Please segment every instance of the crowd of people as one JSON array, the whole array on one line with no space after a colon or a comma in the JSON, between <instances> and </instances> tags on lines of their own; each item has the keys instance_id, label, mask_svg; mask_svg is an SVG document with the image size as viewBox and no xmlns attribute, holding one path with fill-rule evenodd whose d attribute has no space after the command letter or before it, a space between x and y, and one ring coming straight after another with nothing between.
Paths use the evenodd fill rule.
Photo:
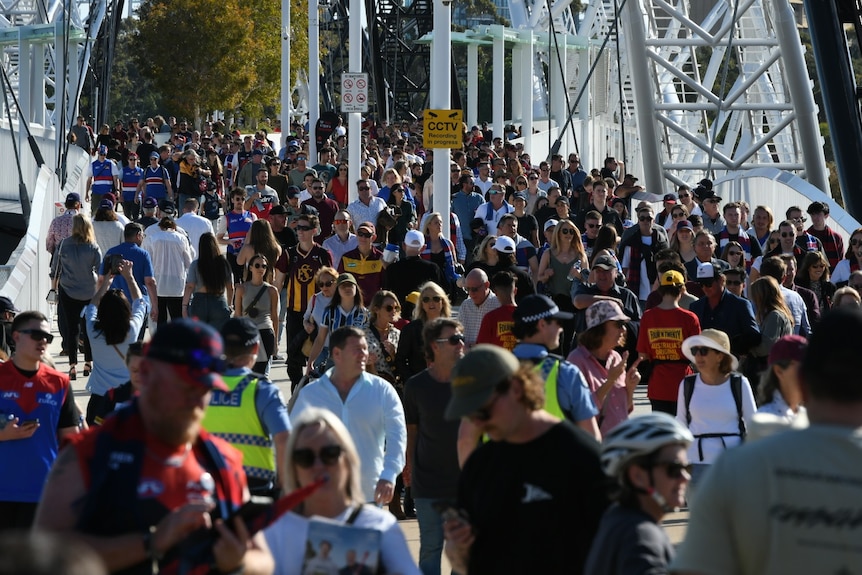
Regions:
<instances>
[{"instance_id":1,"label":"crowd of people","mask_svg":"<svg viewBox=\"0 0 862 575\"><path fill-rule=\"evenodd\" d=\"M588 172L575 152L536 162L523 147L478 126L465 131L465 145L441 159L424 150L416 122L363 124L360 181L347 181L346 129L339 123L310 159L303 126L291 125L278 150L265 131L246 136L209 121L199 131L173 119L104 126L96 138L80 117L74 141L92 153L84 198L72 191L46 237L67 374L54 370L46 353L53 336L46 317L1 301L6 324L0 390L0 459L22 461L24 473L0 477L0 527L69 533L96 551L111 572L136 573L202 564L224 573L440 573L444 551L456 573L525 573L795 572L780 566L815 565L807 554L823 553L827 572L862 559L827 520L807 548L797 527L820 495L839 506L839 495L792 484L797 501L773 485L800 481L812 463L792 456L791 435L812 453L831 439L835 466L850 472L862 397L849 370L862 312L862 227L852 233L849 248L828 224L829 208L823 201L789 208L779 222L770 207L725 201L709 179L664 195L661 208L638 198L638 179L613 157ZM278 497L294 492L301 501L265 529L243 515L251 495ZM685 505L692 510L691 536L678 556L660 526L662 516ZM320 522L376 534L364 555L341 539L316 540ZM437 211L431 166L437 160L450 166L449 222ZM733 497L745 465L753 465L762 482L744 507ZM397 520L416 516L421 539L418 564L412 559ZM90 403L82 415L71 394L82 351ZM644 385L652 414L633 417L635 390ZM290 403L272 382L277 369L290 380ZM859 482L842 476L841 489L849 493ZM752 514L744 542L735 531ZM721 550L711 549L710 535L718 530Z\"/></svg>"}]
</instances>

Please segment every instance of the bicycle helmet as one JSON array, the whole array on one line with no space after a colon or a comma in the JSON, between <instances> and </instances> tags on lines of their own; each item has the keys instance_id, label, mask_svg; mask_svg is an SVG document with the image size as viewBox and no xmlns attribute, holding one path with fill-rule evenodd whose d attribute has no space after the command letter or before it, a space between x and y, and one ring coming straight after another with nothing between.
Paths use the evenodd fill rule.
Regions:
<instances>
[{"instance_id":1,"label":"bicycle helmet","mask_svg":"<svg viewBox=\"0 0 862 575\"><path fill-rule=\"evenodd\" d=\"M664 446L674 444L690 445L694 439L690 431L682 424L666 413L655 412L649 414L633 417L619 424L604 437L601 453L601 462L605 474L612 477L619 477L626 464L633 458L650 454Z\"/></svg>"}]
</instances>

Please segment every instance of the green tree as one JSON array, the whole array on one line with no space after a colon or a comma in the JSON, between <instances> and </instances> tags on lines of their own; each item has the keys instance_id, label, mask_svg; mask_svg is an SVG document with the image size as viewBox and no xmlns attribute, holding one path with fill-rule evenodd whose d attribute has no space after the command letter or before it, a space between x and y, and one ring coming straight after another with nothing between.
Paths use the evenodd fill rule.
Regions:
<instances>
[{"instance_id":1,"label":"green tree","mask_svg":"<svg viewBox=\"0 0 862 575\"><path fill-rule=\"evenodd\" d=\"M141 119L162 113L164 109L160 92L155 88L151 79L142 75L140 70L135 61L135 55L138 50L135 39L138 19L127 18L122 21L117 40L111 77L111 87L109 99L109 119L126 119L135 116Z\"/></svg>"},{"instance_id":2,"label":"green tree","mask_svg":"<svg viewBox=\"0 0 862 575\"><path fill-rule=\"evenodd\" d=\"M251 8L237 0L186 0L179 2L168 0L145 0L139 10L138 32L135 38L137 47L136 60L142 72L165 97L165 102L172 114L199 117L203 111L235 109L258 79L257 56L264 39L256 33Z\"/></svg>"}]
</instances>

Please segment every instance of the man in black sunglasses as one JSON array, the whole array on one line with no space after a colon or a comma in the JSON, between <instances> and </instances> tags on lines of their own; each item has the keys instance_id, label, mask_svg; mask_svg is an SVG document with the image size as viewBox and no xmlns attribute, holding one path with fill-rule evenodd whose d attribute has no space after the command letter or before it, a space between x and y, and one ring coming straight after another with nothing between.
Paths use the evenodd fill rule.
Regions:
<instances>
[{"instance_id":1,"label":"man in black sunglasses","mask_svg":"<svg viewBox=\"0 0 862 575\"><path fill-rule=\"evenodd\" d=\"M27 529L31 527L44 483L51 465L57 456L61 438L77 433L80 415L75 403L68 376L50 367L43 361L53 337L46 317L38 311L25 311L17 315L11 325L12 337L15 343L15 353L8 362L0 363L0 458L6 471L0 475L0 532L10 529Z\"/></svg>"},{"instance_id":2,"label":"man in black sunglasses","mask_svg":"<svg viewBox=\"0 0 862 575\"><path fill-rule=\"evenodd\" d=\"M480 344L458 361L452 371L452 397L445 411L446 419L458 419L476 426L492 440L476 448L462 468L455 507L459 515L445 523L446 551L454 570L463 573L581 573L602 513L607 506L606 483L600 464L598 443L567 422L545 411L546 386L532 367L521 364L513 354L497 346Z\"/></svg>"},{"instance_id":3,"label":"man in black sunglasses","mask_svg":"<svg viewBox=\"0 0 862 575\"><path fill-rule=\"evenodd\" d=\"M139 395L126 407L105 419L104 424L75 437L61 453L44 488L35 524L38 529L82 536L113 572L146 573L179 569L180 560L192 571L206 569L227 574L246 568L247 572L272 572L272 560L261 532L251 537L238 518L229 527L225 523L249 498L241 454L222 440L209 434L200 426L214 390L229 391L220 375L226 367L221 336L212 327L197 321L182 319L161 326L145 348L139 367L140 383ZM213 526L212 539L193 552L188 536Z\"/></svg>"}]
</instances>

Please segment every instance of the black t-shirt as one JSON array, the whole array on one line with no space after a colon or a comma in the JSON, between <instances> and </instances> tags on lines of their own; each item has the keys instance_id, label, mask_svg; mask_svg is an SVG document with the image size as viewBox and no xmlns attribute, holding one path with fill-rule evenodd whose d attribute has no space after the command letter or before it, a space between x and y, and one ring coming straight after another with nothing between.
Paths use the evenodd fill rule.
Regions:
<instances>
[{"instance_id":1,"label":"black t-shirt","mask_svg":"<svg viewBox=\"0 0 862 575\"><path fill-rule=\"evenodd\" d=\"M475 537L470 553L468 569L469 573L554 573L581 574L602 515L608 504L606 492L607 480L600 466L599 443L569 422L560 422L535 440L522 444L490 442L479 447L470 457L463 468L459 485L458 506L467 512Z\"/></svg>"},{"instance_id":2,"label":"black t-shirt","mask_svg":"<svg viewBox=\"0 0 862 575\"><path fill-rule=\"evenodd\" d=\"M460 472L456 447L460 422L446 420L443 415L451 396L451 383L436 381L426 369L408 380L405 385L403 401L407 425L418 425L418 433L412 465L412 492L414 497L456 500L458 491L458 479Z\"/></svg>"},{"instance_id":3,"label":"black t-shirt","mask_svg":"<svg viewBox=\"0 0 862 575\"><path fill-rule=\"evenodd\" d=\"M648 515L640 509L614 505L603 516L584 570L585 575L638 575L646 573L667 573L668 566L675 556L675 550L664 530Z\"/></svg>"},{"instance_id":4,"label":"black t-shirt","mask_svg":"<svg viewBox=\"0 0 862 575\"><path fill-rule=\"evenodd\" d=\"M298 244L298 238L296 233L291 227L286 227L279 231L273 233L280 245L285 249L294 246Z\"/></svg>"},{"instance_id":5,"label":"black t-shirt","mask_svg":"<svg viewBox=\"0 0 862 575\"><path fill-rule=\"evenodd\" d=\"M518 234L532 242L532 235L533 231L538 231L538 223L534 215L526 214L523 216L517 217L518 225ZM543 236L540 240L544 240Z\"/></svg>"}]
</instances>

